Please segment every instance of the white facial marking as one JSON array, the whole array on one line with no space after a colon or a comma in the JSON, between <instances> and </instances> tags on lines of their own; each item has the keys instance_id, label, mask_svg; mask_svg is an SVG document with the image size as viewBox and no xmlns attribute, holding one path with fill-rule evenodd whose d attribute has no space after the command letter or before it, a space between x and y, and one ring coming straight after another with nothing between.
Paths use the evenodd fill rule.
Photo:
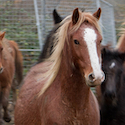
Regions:
<instances>
[{"instance_id":1,"label":"white facial marking","mask_svg":"<svg viewBox=\"0 0 125 125\"><path fill-rule=\"evenodd\" d=\"M93 67L93 73L94 71L95 78L102 78L101 64L100 66L99 61L100 56L99 58L97 54L96 43L97 35L94 30L90 28L86 28L84 31L84 39L87 45L90 58L92 69Z\"/></svg>"},{"instance_id":2,"label":"white facial marking","mask_svg":"<svg viewBox=\"0 0 125 125\"><path fill-rule=\"evenodd\" d=\"M112 62L110 66L109 67L111 70L114 66L115 68L115 62Z\"/></svg>"}]
</instances>

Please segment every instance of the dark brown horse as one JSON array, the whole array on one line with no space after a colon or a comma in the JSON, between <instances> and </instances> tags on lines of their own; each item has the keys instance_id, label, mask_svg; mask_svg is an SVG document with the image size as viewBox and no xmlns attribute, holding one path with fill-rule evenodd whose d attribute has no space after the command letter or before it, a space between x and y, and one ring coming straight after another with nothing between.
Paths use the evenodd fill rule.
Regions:
<instances>
[{"instance_id":1,"label":"dark brown horse","mask_svg":"<svg viewBox=\"0 0 125 125\"><path fill-rule=\"evenodd\" d=\"M4 38L5 32L1 33L0 34L0 125L3 123L3 119L7 122L8 122L12 119L11 118L8 111L8 102L11 86L15 94L16 94L14 78L14 73L16 76L18 84L21 82L22 78L22 55L18 48L18 45L13 41L8 40ZM2 115L2 106L4 110L4 114L2 118ZM16 95L14 95L14 98L16 98Z\"/></svg>"},{"instance_id":2,"label":"dark brown horse","mask_svg":"<svg viewBox=\"0 0 125 125\"><path fill-rule=\"evenodd\" d=\"M125 125L125 88L125 81L124 64L123 66L125 59L125 53L121 53L115 50L115 51L107 49L104 48L102 51L102 68L104 72L106 77L104 81L101 85L97 87L97 97L100 105L101 123L99 124L104 125Z\"/></svg>"},{"instance_id":3,"label":"dark brown horse","mask_svg":"<svg viewBox=\"0 0 125 125\"><path fill-rule=\"evenodd\" d=\"M52 53L52 52L54 45L54 39L53 41L54 37L51 37L56 31L59 27L60 24L59 24L62 20L63 18L59 15L55 9L53 11L53 15L54 27L50 32L46 38L45 43L43 49L40 54L39 58L38 59L38 63L42 62L43 60L44 62L44 59L49 57Z\"/></svg>"},{"instance_id":4,"label":"dark brown horse","mask_svg":"<svg viewBox=\"0 0 125 125\"><path fill-rule=\"evenodd\" d=\"M96 99L90 88L92 86L100 85L104 78L104 74L101 69L101 61L100 44L102 37L100 33L100 29L98 23L100 16L101 11L100 7L94 14L87 13L83 13L76 8L73 13L73 14L65 18L60 24L56 30L51 34L50 39L54 41L51 41L56 44L53 49L53 52L49 58L40 63L40 62L30 69L29 73L27 75L24 80L24 83L20 91L19 96L15 108L15 125L99 125L100 118L98 104Z\"/></svg>"}]
</instances>

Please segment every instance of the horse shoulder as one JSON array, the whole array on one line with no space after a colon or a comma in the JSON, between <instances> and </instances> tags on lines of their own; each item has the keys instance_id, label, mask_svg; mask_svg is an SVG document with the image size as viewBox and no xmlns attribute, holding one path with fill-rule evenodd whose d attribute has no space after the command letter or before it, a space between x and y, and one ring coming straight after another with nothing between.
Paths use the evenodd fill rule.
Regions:
<instances>
[{"instance_id":1,"label":"horse shoulder","mask_svg":"<svg viewBox=\"0 0 125 125\"><path fill-rule=\"evenodd\" d=\"M15 115L16 113L15 118L16 119L15 124L18 120L18 123L20 123L20 125L23 125L21 124L25 125L32 124L30 125L38 124L39 115L40 115L39 110L41 109L37 109L40 107L38 107L39 103L38 105L39 101L37 100L39 100L38 93L39 95L40 88L39 84L37 84L35 80L31 80L33 81L29 81L28 83L24 83L22 87L21 88L19 96L17 102L15 109ZM21 117L21 122L20 120ZM17 116L19 117L16 117Z\"/></svg>"}]
</instances>

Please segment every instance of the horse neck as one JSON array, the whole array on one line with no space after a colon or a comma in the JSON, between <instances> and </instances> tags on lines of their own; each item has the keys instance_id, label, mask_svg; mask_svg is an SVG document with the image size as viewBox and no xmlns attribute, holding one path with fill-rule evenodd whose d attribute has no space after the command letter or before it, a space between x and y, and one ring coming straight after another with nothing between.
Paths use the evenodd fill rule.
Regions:
<instances>
[{"instance_id":1,"label":"horse neck","mask_svg":"<svg viewBox=\"0 0 125 125\"><path fill-rule=\"evenodd\" d=\"M75 107L81 104L81 102L83 106L85 101L86 103L89 95L90 89L87 85L86 85L84 77L82 76L79 69L74 67L73 64L72 58L73 56L71 53L70 48L66 49L66 47L65 45L64 50L62 54L62 59L60 68L59 73L60 78L59 79L61 82L61 92L62 100L65 102L70 104L71 105L75 105L72 107L76 106Z\"/></svg>"}]
</instances>

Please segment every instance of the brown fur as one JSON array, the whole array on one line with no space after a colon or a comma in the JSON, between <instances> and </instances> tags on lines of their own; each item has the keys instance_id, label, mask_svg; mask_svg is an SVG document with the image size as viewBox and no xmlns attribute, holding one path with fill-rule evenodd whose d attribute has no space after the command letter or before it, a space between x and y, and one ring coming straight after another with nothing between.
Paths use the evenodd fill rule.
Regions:
<instances>
[{"instance_id":1,"label":"brown fur","mask_svg":"<svg viewBox=\"0 0 125 125\"><path fill-rule=\"evenodd\" d=\"M15 86L14 84L16 83L12 80L14 80L14 75L15 73L18 81L18 83L19 85L22 79L22 55L18 48L18 46L14 41L10 41L5 38L4 37L5 33L1 33L0 36L0 69L2 68L0 75L0 98L1 96L0 100L1 104L0 102L0 124L2 124L2 116L1 111L3 106L4 110L4 115L3 117L5 121L9 122L11 119L8 112L8 100L11 87L12 86L14 87L12 88L16 91L14 88ZM15 94L14 97L16 98ZM13 86L12 84L13 82ZM16 101L15 99L14 101Z\"/></svg>"},{"instance_id":2,"label":"brown fur","mask_svg":"<svg viewBox=\"0 0 125 125\"><path fill-rule=\"evenodd\" d=\"M93 28L97 35L97 45L98 43L97 50L99 58L100 56L100 46L101 36L97 26L97 20L99 19L98 15L94 17L94 16L89 14L85 16L84 13L78 11L78 9L75 9L73 14L80 14L78 15L71 16L75 18L80 18L75 20L75 24L71 21L74 20L70 16L62 21L62 25L54 35L57 35L55 42L57 39L56 45L52 54L48 59L32 67L27 75L24 80L24 83L20 91L18 100L17 101L15 109L15 125L99 125L100 118L99 115L99 110L98 106L97 101L94 95L91 91L89 86L86 85L85 77L92 72L92 68L90 63L88 51L86 51L84 38L83 40L81 32L86 28ZM81 43L78 46L74 43L74 39L76 39ZM87 17L88 20L86 21L84 17ZM97 82L92 84L97 85ZM94 18L98 16L98 19Z\"/></svg>"}]
</instances>

